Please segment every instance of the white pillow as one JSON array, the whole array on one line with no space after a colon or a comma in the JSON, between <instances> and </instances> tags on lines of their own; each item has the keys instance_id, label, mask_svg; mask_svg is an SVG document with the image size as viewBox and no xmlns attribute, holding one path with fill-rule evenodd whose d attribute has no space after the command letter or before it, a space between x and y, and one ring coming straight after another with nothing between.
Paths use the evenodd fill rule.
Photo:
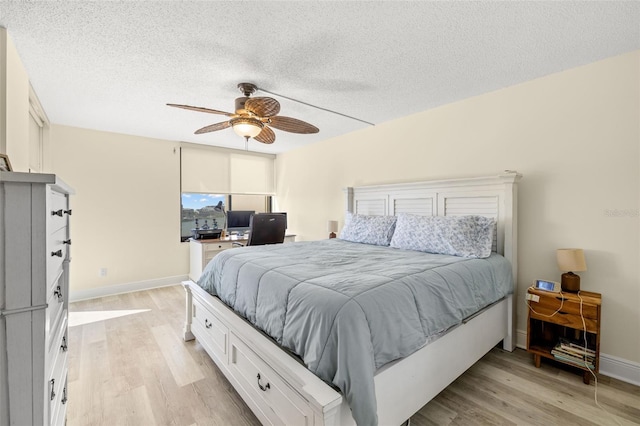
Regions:
<instances>
[{"instance_id":1,"label":"white pillow","mask_svg":"<svg viewBox=\"0 0 640 426\"><path fill-rule=\"evenodd\" d=\"M339 238L348 241L360 243L384 246L388 246L391 240L394 231L396 220L396 216L386 216L364 215L354 214L347 212L344 226L340 234Z\"/></svg>"},{"instance_id":2,"label":"white pillow","mask_svg":"<svg viewBox=\"0 0 640 426\"><path fill-rule=\"evenodd\" d=\"M490 256L492 247L495 224L495 219L478 216L422 216L400 213L397 220L396 226L390 246L396 248L474 258L485 258Z\"/></svg>"}]
</instances>

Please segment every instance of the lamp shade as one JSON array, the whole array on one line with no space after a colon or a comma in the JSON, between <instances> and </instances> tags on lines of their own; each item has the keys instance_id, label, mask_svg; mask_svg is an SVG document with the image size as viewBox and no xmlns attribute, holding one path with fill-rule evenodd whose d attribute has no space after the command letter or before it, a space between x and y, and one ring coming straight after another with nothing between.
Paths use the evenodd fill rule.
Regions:
<instances>
[{"instance_id":1,"label":"lamp shade","mask_svg":"<svg viewBox=\"0 0 640 426\"><path fill-rule=\"evenodd\" d=\"M331 233L336 233L338 229L338 222L333 220L329 220L327 223L327 231Z\"/></svg>"},{"instance_id":2,"label":"lamp shade","mask_svg":"<svg viewBox=\"0 0 640 426\"><path fill-rule=\"evenodd\" d=\"M559 270L568 272L569 271L573 272L586 271L587 269L586 263L584 255L583 249L569 248L571 249L557 249L557 261Z\"/></svg>"},{"instance_id":3,"label":"lamp shade","mask_svg":"<svg viewBox=\"0 0 640 426\"><path fill-rule=\"evenodd\" d=\"M231 124L234 130L239 136L246 137L254 137L260 134L264 126L262 122L256 119L247 117L242 117L231 120Z\"/></svg>"}]
</instances>

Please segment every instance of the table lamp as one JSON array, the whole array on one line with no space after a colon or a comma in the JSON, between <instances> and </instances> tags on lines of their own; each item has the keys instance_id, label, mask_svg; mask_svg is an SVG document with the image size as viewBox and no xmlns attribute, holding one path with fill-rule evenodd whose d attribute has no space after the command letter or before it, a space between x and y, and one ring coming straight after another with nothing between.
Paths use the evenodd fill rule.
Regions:
<instances>
[{"instance_id":1,"label":"table lamp","mask_svg":"<svg viewBox=\"0 0 640 426\"><path fill-rule=\"evenodd\" d=\"M330 234L329 233L329 238L332 239L332 238L336 238L336 233L338 229L338 223L337 221L329 220L327 223L327 229Z\"/></svg>"},{"instance_id":2,"label":"table lamp","mask_svg":"<svg viewBox=\"0 0 640 426\"><path fill-rule=\"evenodd\" d=\"M573 248L571 249L557 249L557 258L558 268L565 273L562 274L561 283L561 287L563 291L572 292L580 292L580 277L572 271L586 271L587 269L583 250Z\"/></svg>"}]
</instances>

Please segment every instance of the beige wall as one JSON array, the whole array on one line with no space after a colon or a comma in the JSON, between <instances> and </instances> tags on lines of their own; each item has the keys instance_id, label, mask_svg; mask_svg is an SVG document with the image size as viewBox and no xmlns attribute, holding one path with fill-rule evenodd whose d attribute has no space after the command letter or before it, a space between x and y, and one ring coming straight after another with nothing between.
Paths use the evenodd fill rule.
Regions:
<instances>
[{"instance_id":1,"label":"beige wall","mask_svg":"<svg viewBox=\"0 0 640 426\"><path fill-rule=\"evenodd\" d=\"M179 143L160 140L56 125L52 125L51 133L55 172L77 191L70 201L73 209L71 235L72 242L71 293L110 286L181 276L188 274L188 244L180 244L180 202ZM100 268L107 268L107 277L99 277Z\"/></svg>"},{"instance_id":2,"label":"beige wall","mask_svg":"<svg viewBox=\"0 0 640 426\"><path fill-rule=\"evenodd\" d=\"M640 363L640 333L634 332L640 322L639 220L640 142L639 72L640 52L634 52L465 100L285 153L277 157L277 179L278 209L288 212L289 228L295 230L301 239L327 238L326 220L343 220L343 187L357 185L497 174L506 169L516 170L525 175L520 185L519 218L518 330L526 331L524 294L529 283L536 278L560 280L555 260L555 249L563 247L580 247L585 249L588 271L581 273L583 290L603 292L602 352Z\"/></svg>"},{"instance_id":3,"label":"beige wall","mask_svg":"<svg viewBox=\"0 0 640 426\"><path fill-rule=\"evenodd\" d=\"M13 170L25 172L29 171L29 146L28 142L29 132L29 79L11 39L5 29L0 27L0 152L8 154Z\"/></svg>"}]
</instances>

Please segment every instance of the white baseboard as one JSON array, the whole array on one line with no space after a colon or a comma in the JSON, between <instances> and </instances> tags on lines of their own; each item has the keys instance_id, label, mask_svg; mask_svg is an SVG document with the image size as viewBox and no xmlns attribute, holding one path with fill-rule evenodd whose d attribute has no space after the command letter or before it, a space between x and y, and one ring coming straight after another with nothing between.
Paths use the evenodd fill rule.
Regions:
<instances>
[{"instance_id":1,"label":"white baseboard","mask_svg":"<svg viewBox=\"0 0 640 426\"><path fill-rule=\"evenodd\" d=\"M610 355L602 353L600 353L600 359L599 374L610 377L638 386L640 386L640 364ZM527 336L526 331L518 330L516 332L516 346L526 350L526 346Z\"/></svg>"},{"instance_id":2,"label":"white baseboard","mask_svg":"<svg viewBox=\"0 0 640 426\"><path fill-rule=\"evenodd\" d=\"M527 344L527 335L526 331L518 330L516 330L516 347L526 350Z\"/></svg>"},{"instance_id":3,"label":"white baseboard","mask_svg":"<svg viewBox=\"0 0 640 426\"><path fill-rule=\"evenodd\" d=\"M600 364L599 373L640 387L640 364L610 355L601 353L600 356Z\"/></svg>"},{"instance_id":4,"label":"white baseboard","mask_svg":"<svg viewBox=\"0 0 640 426\"><path fill-rule=\"evenodd\" d=\"M176 276L143 281L107 286L84 290L76 290L70 289L69 296L70 302L84 300L113 295L126 293L179 284L183 281L188 279L188 275L182 275Z\"/></svg>"}]
</instances>

